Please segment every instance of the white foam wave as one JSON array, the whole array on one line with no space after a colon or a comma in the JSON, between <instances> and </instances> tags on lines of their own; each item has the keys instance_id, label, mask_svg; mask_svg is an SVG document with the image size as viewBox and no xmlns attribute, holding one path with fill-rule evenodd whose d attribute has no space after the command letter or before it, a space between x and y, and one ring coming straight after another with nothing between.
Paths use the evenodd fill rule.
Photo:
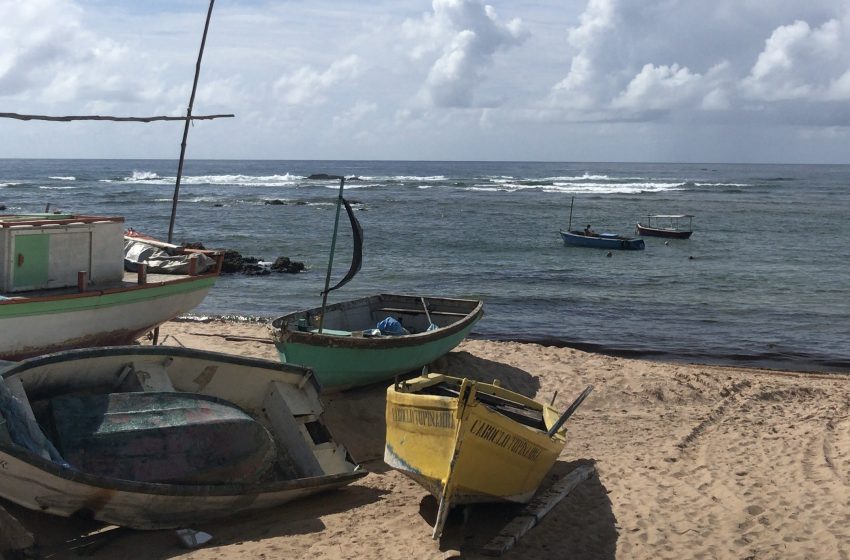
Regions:
<instances>
[{"instance_id":1,"label":"white foam wave","mask_svg":"<svg viewBox=\"0 0 850 560\"><path fill-rule=\"evenodd\" d=\"M398 175L394 176L358 176L359 179L365 181L374 181L385 182L392 181L399 182L422 181L429 181L433 182L444 181L448 178L443 175L427 176L405 175ZM350 185L346 182L346 186Z\"/></svg>"},{"instance_id":2,"label":"white foam wave","mask_svg":"<svg viewBox=\"0 0 850 560\"><path fill-rule=\"evenodd\" d=\"M49 176L48 178L50 179L62 181L76 181L76 177L72 176Z\"/></svg>"},{"instance_id":3,"label":"white foam wave","mask_svg":"<svg viewBox=\"0 0 850 560\"><path fill-rule=\"evenodd\" d=\"M676 183L641 182L617 183L573 182L558 182L551 185L527 185L516 183L504 183L497 186L479 184L468 188L468 190L490 192L513 192L531 190L537 190L549 193L574 193L607 194L631 194L645 192L658 192L678 189L687 184L682 182Z\"/></svg>"},{"instance_id":4,"label":"white foam wave","mask_svg":"<svg viewBox=\"0 0 850 560\"><path fill-rule=\"evenodd\" d=\"M159 175L157 173L148 171L136 171L134 170L131 177L123 179L126 181L135 182L142 181L149 181L153 180L160 179Z\"/></svg>"},{"instance_id":5,"label":"white foam wave","mask_svg":"<svg viewBox=\"0 0 850 560\"><path fill-rule=\"evenodd\" d=\"M751 184L737 183L703 183L697 182L693 185L701 187L751 187Z\"/></svg>"},{"instance_id":6,"label":"white foam wave","mask_svg":"<svg viewBox=\"0 0 850 560\"><path fill-rule=\"evenodd\" d=\"M22 183L14 182L8 182L4 183L0 183L0 188L13 186L17 186L21 184Z\"/></svg>"},{"instance_id":7,"label":"white foam wave","mask_svg":"<svg viewBox=\"0 0 850 560\"><path fill-rule=\"evenodd\" d=\"M238 174L190 176L181 177L181 184L188 185L215 185L268 187L297 186L304 177L287 173L282 175L255 176ZM170 176L163 177L151 172L134 172L131 177L124 178L124 181L136 183L172 185L176 182L176 176Z\"/></svg>"}]
</instances>

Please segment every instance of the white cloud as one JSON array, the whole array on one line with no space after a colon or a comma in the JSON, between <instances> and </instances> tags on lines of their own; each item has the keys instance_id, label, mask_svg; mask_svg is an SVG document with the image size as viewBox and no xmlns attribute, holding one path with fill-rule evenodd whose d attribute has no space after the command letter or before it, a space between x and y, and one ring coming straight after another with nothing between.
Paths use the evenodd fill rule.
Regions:
<instances>
[{"instance_id":1,"label":"white cloud","mask_svg":"<svg viewBox=\"0 0 850 560\"><path fill-rule=\"evenodd\" d=\"M338 130L354 128L370 115L374 114L378 109L377 103L369 102L361 100L348 110L342 114L334 117L333 122L334 129Z\"/></svg>"},{"instance_id":2,"label":"white cloud","mask_svg":"<svg viewBox=\"0 0 850 560\"><path fill-rule=\"evenodd\" d=\"M360 59L355 55L350 55L334 62L325 71L318 71L308 66L302 67L293 73L281 76L274 84L274 88L281 100L290 105L317 105L325 102L325 93L331 88L339 83L357 76L360 70Z\"/></svg>"},{"instance_id":3,"label":"white cloud","mask_svg":"<svg viewBox=\"0 0 850 560\"><path fill-rule=\"evenodd\" d=\"M404 3L382 0L370 2L250 0L215 4L194 110L195 114L236 113L235 119L199 123L192 141L194 157L220 157L497 159L635 159L642 156L676 160L690 150L694 160L721 153L745 160L752 141L729 142L731 136L766 139L751 156L762 159L769 153L845 154L850 121L850 3L836 0L580 0L576 2L485 0L425 0ZM56 114L184 115L207 4L202 1L146 2L120 0L0 0L0 107L7 111ZM0 146L3 156L174 157L172 141L163 141L164 124L124 127L97 126L98 132L47 144L35 138L27 145L20 139L39 128L31 123L19 123L25 133ZM74 126L51 127L58 138ZM637 134L656 141L634 143ZM816 134L817 129L830 127L834 134ZM680 143L676 130L689 140Z\"/></svg>"},{"instance_id":4,"label":"white cloud","mask_svg":"<svg viewBox=\"0 0 850 560\"><path fill-rule=\"evenodd\" d=\"M850 37L847 26L836 19L832 19L813 29L807 22L801 20L776 28L765 42L765 48L759 55L749 74L741 83L741 91L746 97L762 101L842 99L847 99L842 77L850 68Z\"/></svg>"},{"instance_id":5,"label":"white cloud","mask_svg":"<svg viewBox=\"0 0 850 560\"><path fill-rule=\"evenodd\" d=\"M702 77L698 74L692 74L688 68L682 68L675 64L671 66L655 66L651 64L646 64L638 75L634 77L623 92L613 100L612 106L616 108L647 110L663 110L673 108L693 99L698 90Z\"/></svg>"},{"instance_id":6,"label":"white cloud","mask_svg":"<svg viewBox=\"0 0 850 560\"><path fill-rule=\"evenodd\" d=\"M31 108L39 102L47 104L60 104L74 101L97 102L103 106L111 106L115 103L138 101L157 88L149 86L156 81L156 76L147 76L144 80L133 71L132 53L124 46L108 38L100 37L83 26L84 12L71 0L5 0L0 7L0 95L18 97Z\"/></svg>"},{"instance_id":7,"label":"white cloud","mask_svg":"<svg viewBox=\"0 0 850 560\"><path fill-rule=\"evenodd\" d=\"M519 18L505 23L500 22L495 9L479 0L433 0L432 6L433 12L426 14L418 21L405 21L404 30L408 37L418 41L411 49L411 57L416 60L426 59L432 52L437 54L431 66L422 90L423 97L433 106L447 108L468 107L476 105L475 92L483 80L496 52L521 44L528 37Z\"/></svg>"},{"instance_id":8,"label":"white cloud","mask_svg":"<svg viewBox=\"0 0 850 560\"><path fill-rule=\"evenodd\" d=\"M569 29L569 69L565 77L553 85L540 114L578 123L593 120L608 121L706 119L705 112L737 114L737 118L794 122L810 118L811 122L823 122L833 107L822 102L846 100L850 92L850 10L846 5L819 1L783 3L769 6L724 0L707 3L684 3L665 0L590 0L577 25ZM789 108L788 101L798 102Z\"/></svg>"}]
</instances>

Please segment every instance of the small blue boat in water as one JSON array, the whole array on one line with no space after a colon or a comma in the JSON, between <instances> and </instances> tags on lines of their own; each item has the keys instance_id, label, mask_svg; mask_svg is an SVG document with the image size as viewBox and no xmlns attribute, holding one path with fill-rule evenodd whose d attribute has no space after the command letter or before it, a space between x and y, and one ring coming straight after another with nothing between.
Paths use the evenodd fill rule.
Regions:
<instances>
[{"instance_id":1,"label":"small blue boat in water","mask_svg":"<svg viewBox=\"0 0 850 560\"><path fill-rule=\"evenodd\" d=\"M565 245L570 246L591 247L605 249L632 250L641 250L645 249L645 244L644 240L637 238L630 238L611 233L587 234L578 230L567 231L559 230Z\"/></svg>"}]
</instances>

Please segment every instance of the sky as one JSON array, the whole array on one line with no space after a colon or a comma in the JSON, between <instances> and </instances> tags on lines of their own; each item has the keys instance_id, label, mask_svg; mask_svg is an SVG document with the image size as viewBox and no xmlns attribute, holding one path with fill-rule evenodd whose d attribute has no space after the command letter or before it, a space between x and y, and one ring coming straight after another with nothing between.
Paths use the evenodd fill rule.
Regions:
<instances>
[{"instance_id":1,"label":"sky","mask_svg":"<svg viewBox=\"0 0 850 560\"><path fill-rule=\"evenodd\" d=\"M309 159L788 163L850 163L850 0L469 0L374 0L367 2L309 0L217 0L214 5L193 115L233 113L235 118L195 122L189 131L188 159ZM0 0L0 112L49 115L182 116L186 113L209 0ZM0 119L0 158L178 158L183 123L41 122Z\"/></svg>"}]
</instances>

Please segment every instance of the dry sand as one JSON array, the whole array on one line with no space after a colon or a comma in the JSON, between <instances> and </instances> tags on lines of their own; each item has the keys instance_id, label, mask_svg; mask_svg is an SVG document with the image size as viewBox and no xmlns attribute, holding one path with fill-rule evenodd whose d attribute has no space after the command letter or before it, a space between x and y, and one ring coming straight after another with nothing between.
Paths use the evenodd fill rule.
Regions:
<instances>
[{"instance_id":1,"label":"dry sand","mask_svg":"<svg viewBox=\"0 0 850 560\"><path fill-rule=\"evenodd\" d=\"M570 559L643 558L849 558L850 549L850 377L662 363L603 356L574 350L508 342L467 341L430 369L485 380L499 379L505 387L547 401L557 392L555 402L564 408L590 383L596 388L568 423L569 442L548 480L553 482L581 464L594 463L597 473L561 502L503 558ZM229 559L233 558L394 559L481 558L480 550L519 509L515 506L480 505L451 514L443 539L434 542L430 536L437 503L416 484L383 464L384 385L344 393L326 398L326 418L336 436L371 473L352 486L272 510L194 527L215 537L204 549L180 549L173 531L139 532L36 514L2 502L36 537L42 553L55 557ZM266 326L248 324L171 322L160 330L165 343L277 359Z\"/></svg>"}]
</instances>

